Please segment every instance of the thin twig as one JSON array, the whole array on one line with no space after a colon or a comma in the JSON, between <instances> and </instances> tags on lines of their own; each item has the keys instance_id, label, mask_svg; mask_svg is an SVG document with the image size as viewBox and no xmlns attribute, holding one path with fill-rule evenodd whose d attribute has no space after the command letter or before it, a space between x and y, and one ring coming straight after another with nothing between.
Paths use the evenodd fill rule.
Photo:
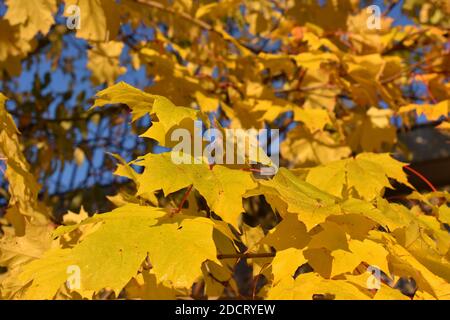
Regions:
<instances>
[{"instance_id":1,"label":"thin twig","mask_svg":"<svg viewBox=\"0 0 450 320\"><path fill-rule=\"evenodd\" d=\"M150 0L136 0L137 3L151 7L158 10L163 11L170 14L175 15L187 21L188 21L204 30L214 33L227 42L232 43L235 41L241 46L248 50L252 54L257 54L254 49L247 45L240 42L234 37L231 41L232 36L229 40L223 33L217 30L211 25L184 12L179 11L169 7L164 6L163 4L156 1Z\"/></svg>"},{"instance_id":2,"label":"thin twig","mask_svg":"<svg viewBox=\"0 0 450 320\"><path fill-rule=\"evenodd\" d=\"M433 60L444 57L446 55L435 55L437 56L430 57L420 61L411 65L407 68L397 73L390 77L386 78L381 81L381 84L385 84L393 81L401 77L406 73L414 71L417 68Z\"/></svg>"},{"instance_id":3,"label":"thin twig","mask_svg":"<svg viewBox=\"0 0 450 320\"><path fill-rule=\"evenodd\" d=\"M306 87L295 88L289 89L285 89L275 90L275 93L286 93L300 91L298 92L307 91L311 91L319 89L337 89L338 87L334 85L328 84L321 84L317 85L313 85Z\"/></svg>"},{"instance_id":4,"label":"thin twig","mask_svg":"<svg viewBox=\"0 0 450 320\"><path fill-rule=\"evenodd\" d=\"M182 209L184 204L186 201L191 191L192 191L193 185L191 184L185 193L178 207L174 212L175 214L181 212Z\"/></svg>"},{"instance_id":5,"label":"thin twig","mask_svg":"<svg viewBox=\"0 0 450 320\"><path fill-rule=\"evenodd\" d=\"M264 258L268 258L275 257L276 254L274 253L236 253L232 254L219 254L218 253L217 258L222 260L225 259L247 259Z\"/></svg>"},{"instance_id":6,"label":"thin twig","mask_svg":"<svg viewBox=\"0 0 450 320\"><path fill-rule=\"evenodd\" d=\"M398 0L393 0L395 1L392 1L382 14L383 17L388 15L392 10L399 2Z\"/></svg>"}]
</instances>

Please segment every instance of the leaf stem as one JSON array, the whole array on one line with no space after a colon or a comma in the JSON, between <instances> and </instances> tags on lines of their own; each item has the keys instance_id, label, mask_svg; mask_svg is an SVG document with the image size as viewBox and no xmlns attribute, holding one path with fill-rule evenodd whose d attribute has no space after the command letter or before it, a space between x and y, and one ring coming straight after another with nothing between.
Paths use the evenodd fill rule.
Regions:
<instances>
[{"instance_id":1,"label":"leaf stem","mask_svg":"<svg viewBox=\"0 0 450 320\"><path fill-rule=\"evenodd\" d=\"M245 259L264 258L268 258L275 257L276 253L235 253L233 254L219 254L218 253L217 258L221 260L226 259Z\"/></svg>"},{"instance_id":2,"label":"leaf stem","mask_svg":"<svg viewBox=\"0 0 450 320\"><path fill-rule=\"evenodd\" d=\"M182 209L184 204L186 201L191 191L192 191L193 185L191 184L188 188L183 197L178 207L175 211L175 213L177 213L181 212Z\"/></svg>"},{"instance_id":3,"label":"leaf stem","mask_svg":"<svg viewBox=\"0 0 450 320\"><path fill-rule=\"evenodd\" d=\"M226 42L234 44L231 37L225 36L223 33L216 29L211 25L206 22L196 18L188 14L188 13L177 10L170 7L166 7L165 5L153 0L136 0L137 3L151 7L158 10L163 11L169 14L177 16L205 30L216 34ZM243 43L242 43L236 39L233 39L237 44L241 46L245 49L250 53L254 55L258 54L260 52L255 52L255 49L254 49Z\"/></svg>"},{"instance_id":4,"label":"leaf stem","mask_svg":"<svg viewBox=\"0 0 450 320\"><path fill-rule=\"evenodd\" d=\"M415 175L428 185L433 192L436 192L437 190L433 184L424 176L420 173L409 166L407 165L403 167Z\"/></svg>"}]
</instances>

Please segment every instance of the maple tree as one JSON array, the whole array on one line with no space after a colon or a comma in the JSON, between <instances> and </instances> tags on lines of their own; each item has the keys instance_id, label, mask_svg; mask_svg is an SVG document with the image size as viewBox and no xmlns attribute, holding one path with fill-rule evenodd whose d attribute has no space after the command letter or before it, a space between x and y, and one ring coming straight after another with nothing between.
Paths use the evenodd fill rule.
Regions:
<instances>
[{"instance_id":1,"label":"maple tree","mask_svg":"<svg viewBox=\"0 0 450 320\"><path fill-rule=\"evenodd\" d=\"M395 24L389 13L399 2L388 2L380 18L380 29L367 27L372 14L361 1L227 0L219 1L153 0L5 0L0 14L0 152L7 184L0 242L0 299L174 299L190 296L194 298L331 299L450 299L450 215L447 191L418 192L407 177L415 171L391 156L394 152L408 159L410 153L398 142L397 132L426 120L448 135L450 48L448 44L450 8L446 1L404 0L401 9L413 22L407 25ZM74 206L79 213L56 214L54 196L40 186L50 180L56 169L71 163L95 162L94 152L88 143L76 146L81 135L84 139L107 118L113 127L124 125L149 143L125 156L104 145L102 153L110 152L113 160L99 170L112 172L126 183L119 184L113 193L97 201L105 205L87 213L82 205L91 207L87 198ZM273 176L259 175L265 162L246 153L243 163L173 163L171 134L179 128L192 132L195 121L207 129L279 129L282 139L280 148L281 166ZM36 75L31 96L20 91L15 80L32 64L47 63L49 76ZM51 92L51 73L61 67L75 83L88 80L88 90L69 85L69 93ZM63 48L72 40L81 49L87 76L78 74L79 62ZM123 77L130 71L142 70L149 85L128 84ZM403 185L411 191L399 201L386 197L385 191ZM70 28L64 23L74 15L65 9L75 4L79 10L80 28ZM373 266L380 272L379 287L374 289L367 286ZM415 283L413 292L404 291L398 283L406 278ZM243 264L251 274L250 285L240 278L239 269ZM93 100L83 97L94 89ZM75 100L75 109L64 106ZM122 131L110 133L119 139Z\"/></svg>"}]
</instances>

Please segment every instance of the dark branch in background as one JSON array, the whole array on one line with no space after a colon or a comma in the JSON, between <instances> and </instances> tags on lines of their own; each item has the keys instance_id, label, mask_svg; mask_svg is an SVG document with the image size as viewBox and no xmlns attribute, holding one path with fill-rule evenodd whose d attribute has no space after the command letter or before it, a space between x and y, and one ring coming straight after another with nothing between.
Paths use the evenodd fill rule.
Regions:
<instances>
[{"instance_id":1,"label":"dark branch in background","mask_svg":"<svg viewBox=\"0 0 450 320\"><path fill-rule=\"evenodd\" d=\"M264 258L268 258L275 257L277 253L235 253L233 254L219 254L218 253L217 258L222 260L225 259L247 259Z\"/></svg>"},{"instance_id":2,"label":"dark branch in background","mask_svg":"<svg viewBox=\"0 0 450 320\"><path fill-rule=\"evenodd\" d=\"M51 118L36 116L38 117L32 117L31 119L37 122L53 122L57 123L62 122L82 122L89 121L94 115L106 116L115 115L113 114L122 112L127 109L122 106L112 106L107 108L98 109L94 111L86 111L81 114L75 114L72 116ZM23 116L29 116L29 113L21 113L16 110L19 109L20 111L20 105L19 108L11 109L7 111L14 116L19 118Z\"/></svg>"},{"instance_id":3,"label":"dark branch in background","mask_svg":"<svg viewBox=\"0 0 450 320\"><path fill-rule=\"evenodd\" d=\"M382 14L383 16L387 16L400 1L398 0L391 0L391 3L390 3Z\"/></svg>"},{"instance_id":4,"label":"dark branch in background","mask_svg":"<svg viewBox=\"0 0 450 320\"><path fill-rule=\"evenodd\" d=\"M409 48L404 45L405 41L408 40L417 35L421 35L428 31L430 29L426 28L424 28L422 29L411 33L407 35L393 46L390 48L385 49L382 53L382 55L387 55L398 50L409 50Z\"/></svg>"},{"instance_id":5,"label":"dark branch in background","mask_svg":"<svg viewBox=\"0 0 450 320\"><path fill-rule=\"evenodd\" d=\"M226 42L233 44L233 41L224 37L223 33L217 30L211 25L206 22L196 18L184 12L181 12L172 8L164 6L164 5L156 1L150 0L135 0L135 2L167 13L173 15L177 16L185 20L190 22L195 25L204 30L216 34ZM248 50L253 54L257 55L260 52L256 49L251 47L246 44L242 43L237 39L233 38L238 44Z\"/></svg>"},{"instance_id":6,"label":"dark branch in background","mask_svg":"<svg viewBox=\"0 0 450 320\"><path fill-rule=\"evenodd\" d=\"M402 77L404 75L409 73L414 72L414 70L428 63L437 59L442 58L450 54L449 53L442 55L438 55L431 57L429 57L411 65L407 68L403 70L392 76L382 80L380 84L385 84L393 81L397 79Z\"/></svg>"}]
</instances>

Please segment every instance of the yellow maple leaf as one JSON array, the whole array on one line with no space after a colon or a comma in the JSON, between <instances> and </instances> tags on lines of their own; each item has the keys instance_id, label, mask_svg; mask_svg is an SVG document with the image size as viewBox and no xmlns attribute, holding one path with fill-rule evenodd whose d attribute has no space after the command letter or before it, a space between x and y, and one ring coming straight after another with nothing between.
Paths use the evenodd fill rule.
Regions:
<instances>
[{"instance_id":1,"label":"yellow maple leaf","mask_svg":"<svg viewBox=\"0 0 450 320\"><path fill-rule=\"evenodd\" d=\"M271 229L269 233L261 240L261 243L269 245L273 247L278 251L287 249L292 247L295 248L300 249L304 248L309 241L310 237L307 232L305 225L301 222L296 214L287 214L279 224L275 228ZM290 235L288 237L285 235Z\"/></svg>"},{"instance_id":2,"label":"yellow maple leaf","mask_svg":"<svg viewBox=\"0 0 450 320\"><path fill-rule=\"evenodd\" d=\"M113 0L65 0L65 9L64 16L69 16L73 13L66 10L73 5L80 7L80 27L77 31L76 36L91 41L108 41L116 38L120 25L120 14L118 4Z\"/></svg>"},{"instance_id":3,"label":"yellow maple leaf","mask_svg":"<svg viewBox=\"0 0 450 320\"><path fill-rule=\"evenodd\" d=\"M120 65L120 56L124 45L122 42L110 41L111 42L94 44L92 48L88 50L88 61L87 68L91 70L93 83L97 85L104 83L111 85L114 83L116 78L126 72L126 68Z\"/></svg>"},{"instance_id":4,"label":"yellow maple leaf","mask_svg":"<svg viewBox=\"0 0 450 320\"><path fill-rule=\"evenodd\" d=\"M19 75L20 73L21 67L20 63L22 58L30 51L32 50L32 42L21 37L20 32L20 25L12 26L7 20L3 19L0 22L0 30L3 30L0 34L0 66L8 71L11 75Z\"/></svg>"},{"instance_id":5,"label":"yellow maple leaf","mask_svg":"<svg viewBox=\"0 0 450 320\"><path fill-rule=\"evenodd\" d=\"M161 146L170 147L175 146L178 141L173 141L169 138L172 130L180 125L183 120L192 120L187 122L183 127L187 127L193 137L193 131L196 129L193 121L197 119L198 115L198 111L190 108L176 106L169 100L163 97L159 97L153 104L152 112L157 116L157 121L154 121L151 127L144 133L140 136L151 138L159 142Z\"/></svg>"},{"instance_id":6,"label":"yellow maple leaf","mask_svg":"<svg viewBox=\"0 0 450 320\"><path fill-rule=\"evenodd\" d=\"M402 114L414 111L416 112L418 116L425 115L429 121L434 121L438 120L442 117L448 117L449 113L450 100L444 100L434 104L425 104L421 105L415 104L406 105L399 108L398 113Z\"/></svg>"},{"instance_id":7,"label":"yellow maple leaf","mask_svg":"<svg viewBox=\"0 0 450 320\"><path fill-rule=\"evenodd\" d=\"M210 97L206 95L199 91L195 92L195 96L200 107L200 109L204 112L212 112L216 111L219 105L219 100L216 98Z\"/></svg>"},{"instance_id":8,"label":"yellow maple leaf","mask_svg":"<svg viewBox=\"0 0 450 320\"><path fill-rule=\"evenodd\" d=\"M29 40L35 37L36 33L40 32L45 36L54 22L53 16L57 10L57 0L38 0L34 1L20 0L7 0L5 4L9 7L4 17L4 19L9 21L11 25L20 25L20 29L21 37L26 40Z\"/></svg>"},{"instance_id":9,"label":"yellow maple leaf","mask_svg":"<svg viewBox=\"0 0 450 320\"><path fill-rule=\"evenodd\" d=\"M408 181L405 173L402 169L405 164L394 159L387 154L361 153L354 159L348 159L330 163L310 169L306 181L321 189L339 197L348 197L351 193L353 188L359 196L365 199L370 200L381 194L386 187L392 188L388 178L392 178L412 188Z\"/></svg>"},{"instance_id":10,"label":"yellow maple leaf","mask_svg":"<svg viewBox=\"0 0 450 320\"><path fill-rule=\"evenodd\" d=\"M40 185L36 179L30 172L30 166L22 151L18 136L19 132L11 116L6 110L5 103L7 99L4 95L0 93L0 153L6 164L7 168L5 172L5 176L9 183L8 189L10 196L8 209L5 217L13 224L16 230L16 235L20 236L24 234L25 223L25 219L33 219L36 224L48 224L47 218L48 212L44 205L38 201L38 194L40 189Z\"/></svg>"},{"instance_id":11,"label":"yellow maple leaf","mask_svg":"<svg viewBox=\"0 0 450 320\"><path fill-rule=\"evenodd\" d=\"M303 122L308 129L313 133L318 130L323 130L324 126L331 123L331 120L327 111L323 109L306 109L294 108L294 120Z\"/></svg>"},{"instance_id":12,"label":"yellow maple leaf","mask_svg":"<svg viewBox=\"0 0 450 320\"><path fill-rule=\"evenodd\" d=\"M295 280L289 277L280 282L269 291L267 299L271 300L275 299L284 300L311 300L316 299L339 300L344 300L348 299L353 300L365 300L371 298L359 290L357 286L345 280L331 280L325 279L313 272L309 273L301 274Z\"/></svg>"},{"instance_id":13,"label":"yellow maple leaf","mask_svg":"<svg viewBox=\"0 0 450 320\"><path fill-rule=\"evenodd\" d=\"M293 248L288 248L283 250L277 251L276 255L271 263L272 271L274 278L273 285L277 285L277 283L287 278L293 278L296 271L300 266L307 262L305 258L301 249Z\"/></svg>"},{"instance_id":14,"label":"yellow maple leaf","mask_svg":"<svg viewBox=\"0 0 450 320\"><path fill-rule=\"evenodd\" d=\"M313 133L301 126L297 126L293 130L289 131L285 140L281 144L281 152L282 156L298 166L307 166L327 163L347 157L351 154L351 149L340 141L337 141L332 135L325 131L317 131Z\"/></svg>"},{"instance_id":15,"label":"yellow maple leaf","mask_svg":"<svg viewBox=\"0 0 450 320\"><path fill-rule=\"evenodd\" d=\"M247 190L253 189L256 185L251 176L251 173L239 170L233 170L221 165L215 165L212 169L205 163L195 164L192 160L192 164L175 164L171 159L171 153L165 153L163 154L148 154L140 158L142 161L135 163L145 167L144 171L138 178L138 194L157 191L162 189L165 195L175 192L192 184L206 200L212 211L218 214L226 221L234 226L238 226L238 218L244 210L242 204L242 197Z\"/></svg>"},{"instance_id":16,"label":"yellow maple leaf","mask_svg":"<svg viewBox=\"0 0 450 320\"><path fill-rule=\"evenodd\" d=\"M118 292L136 275L141 264L148 255L154 273L158 282L168 282L175 287L185 288L191 286L196 279L201 276L201 264L207 260L218 262L216 248L212 237L214 224L211 220L199 217L178 216L172 218L168 217L165 211L158 208L129 204L111 212L95 216L85 220L79 225L59 228L57 235L63 234L80 226L98 222L103 222L95 231L86 236L84 240L71 249L55 249L48 251L42 258L25 265L21 278L25 282L33 281L31 285L27 290L25 298L52 298L68 278L68 267L73 266L79 268L80 288L71 288L82 293L96 291L108 287ZM177 259L179 266L174 265L174 261L169 258L173 256L184 257ZM183 250L179 250L180 245L184 246ZM98 244L104 246L99 250Z\"/></svg>"},{"instance_id":17,"label":"yellow maple leaf","mask_svg":"<svg viewBox=\"0 0 450 320\"><path fill-rule=\"evenodd\" d=\"M162 283L158 283L155 275L150 271L145 270L139 274L128 283L124 290L127 292L127 296L131 299L158 300L172 300L176 299L176 296L181 293L173 288L166 286Z\"/></svg>"}]
</instances>

